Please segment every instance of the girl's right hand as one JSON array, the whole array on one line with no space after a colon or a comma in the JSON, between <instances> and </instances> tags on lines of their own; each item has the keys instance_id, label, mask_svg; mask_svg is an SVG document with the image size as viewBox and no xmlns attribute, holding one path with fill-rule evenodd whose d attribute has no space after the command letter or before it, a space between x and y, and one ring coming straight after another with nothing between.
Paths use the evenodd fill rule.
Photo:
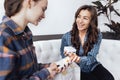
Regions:
<instances>
[{"instance_id":1,"label":"girl's right hand","mask_svg":"<svg viewBox=\"0 0 120 80\"><path fill-rule=\"evenodd\" d=\"M53 77L57 74L59 69L58 68L56 64L55 63L51 63L49 67L47 68L50 73L50 77L49 75L50 78L55 78Z\"/></svg>"}]
</instances>

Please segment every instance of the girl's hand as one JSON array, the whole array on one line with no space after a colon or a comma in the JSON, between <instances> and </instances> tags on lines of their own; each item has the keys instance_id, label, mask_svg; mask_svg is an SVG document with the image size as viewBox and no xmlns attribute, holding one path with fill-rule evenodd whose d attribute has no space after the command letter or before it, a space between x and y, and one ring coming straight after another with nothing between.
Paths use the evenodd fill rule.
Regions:
<instances>
[{"instance_id":1,"label":"girl's hand","mask_svg":"<svg viewBox=\"0 0 120 80\"><path fill-rule=\"evenodd\" d=\"M49 79L50 78L54 78L54 77L58 72L59 69L58 68L56 64L55 63L51 63L49 67L47 68L50 73Z\"/></svg>"}]
</instances>

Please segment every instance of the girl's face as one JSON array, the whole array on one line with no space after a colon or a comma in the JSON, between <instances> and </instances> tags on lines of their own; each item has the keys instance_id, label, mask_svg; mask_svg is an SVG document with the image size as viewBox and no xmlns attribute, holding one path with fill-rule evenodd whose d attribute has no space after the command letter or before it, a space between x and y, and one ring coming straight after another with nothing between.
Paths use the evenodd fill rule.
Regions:
<instances>
[{"instance_id":1,"label":"girl's face","mask_svg":"<svg viewBox=\"0 0 120 80\"><path fill-rule=\"evenodd\" d=\"M32 1L30 7L27 12L27 16L26 14L28 22L29 23L31 23L35 25L39 25L38 24L45 16L45 11L47 8L47 4L48 4L47 0L40 0L37 2Z\"/></svg>"},{"instance_id":2,"label":"girl's face","mask_svg":"<svg viewBox=\"0 0 120 80\"><path fill-rule=\"evenodd\" d=\"M91 18L91 13L87 10L81 10L78 15L76 19L76 21L77 27L79 31L87 31L88 28L90 24Z\"/></svg>"}]
</instances>

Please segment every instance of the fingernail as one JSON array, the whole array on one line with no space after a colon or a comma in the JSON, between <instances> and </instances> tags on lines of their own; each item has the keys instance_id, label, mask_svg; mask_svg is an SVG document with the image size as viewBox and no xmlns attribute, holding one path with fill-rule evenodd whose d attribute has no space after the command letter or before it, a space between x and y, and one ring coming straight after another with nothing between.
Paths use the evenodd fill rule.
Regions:
<instances>
[{"instance_id":1,"label":"fingernail","mask_svg":"<svg viewBox=\"0 0 120 80\"><path fill-rule=\"evenodd\" d=\"M60 65L57 65L58 68Z\"/></svg>"}]
</instances>

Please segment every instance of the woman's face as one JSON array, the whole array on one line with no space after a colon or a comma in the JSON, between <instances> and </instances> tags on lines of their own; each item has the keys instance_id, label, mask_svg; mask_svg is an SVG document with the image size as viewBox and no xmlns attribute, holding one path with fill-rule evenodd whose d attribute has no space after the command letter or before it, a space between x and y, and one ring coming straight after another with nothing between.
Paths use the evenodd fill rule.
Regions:
<instances>
[{"instance_id":1,"label":"woman's face","mask_svg":"<svg viewBox=\"0 0 120 80\"><path fill-rule=\"evenodd\" d=\"M28 22L34 24L34 25L38 25L38 24L45 16L45 11L47 8L47 4L48 4L47 0L40 0L37 2L32 1L31 4L30 9L28 9L27 13L26 17L27 15L27 18Z\"/></svg>"},{"instance_id":2,"label":"woman's face","mask_svg":"<svg viewBox=\"0 0 120 80\"><path fill-rule=\"evenodd\" d=\"M79 31L86 31L88 28L90 24L91 18L91 13L87 10L81 10L78 15L76 19L76 21L77 27Z\"/></svg>"}]
</instances>

